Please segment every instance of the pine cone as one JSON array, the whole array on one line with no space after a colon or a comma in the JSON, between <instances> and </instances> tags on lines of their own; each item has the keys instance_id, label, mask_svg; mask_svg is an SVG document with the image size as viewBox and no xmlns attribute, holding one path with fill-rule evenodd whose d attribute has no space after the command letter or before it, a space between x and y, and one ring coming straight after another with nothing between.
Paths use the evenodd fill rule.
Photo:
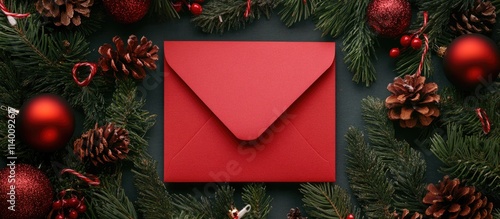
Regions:
<instances>
[{"instance_id":1,"label":"pine cone","mask_svg":"<svg viewBox=\"0 0 500 219\"><path fill-rule=\"evenodd\" d=\"M435 83L425 83L426 78L422 76L418 76L414 75L407 75L403 78L398 77L394 79L394 82L389 84L387 88L392 94L385 99L385 106L389 109L388 114L389 119L394 120L399 120L400 126L404 128L406 127L410 128L424 126L428 126L435 118L439 116L440 112L437 105L440 101L440 97L437 93L438 85Z\"/></svg>"},{"instance_id":2,"label":"pine cone","mask_svg":"<svg viewBox=\"0 0 500 219\"><path fill-rule=\"evenodd\" d=\"M450 28L455 34L460 35L474 33L479 33L486 34L491 32L496 22L496 9L491 1L476 0L474 6L470 9L464 12L456 12L452 14L450 21Z\"/></svg>"},{"instance_id":3,"label":"pine cone","mask_svg":"<svg viewBox=\"0 0 500 219\"><path fill-rule=\"evenodd\" d=\"M90 8L93 4L95 0L38 0L35 5L37 11L42 15L50 18L54 18L54 24L57 26L62 26L60 25L69 26L71 23L78 27L81 23L81 16L90 17Z\"/></svg>"},{"instance_id":4,"label":"pine cone","mask_svg":"<svg viewBox=\"0 0 500 219\"><path fill-rule=\"evenodd\" d=\"M474 186L462 186L459 179L450 180L448 176L445 176L443 180L438 185L430 184L427 187L428 192L429 191L423 199L423 203L430 205L426 210L425 214L433 218L466 219L464 218L487 219L491 219L493 218L492 214L493 204L492 202L488 202L487 197L483 196L480 192L476 191Z\"/></svg>"},{"instance_id":5,"label":"pine cone","mask_svg":"<svg viewBox=\"0 0 500 219\"><path fill-rule=\"evenodd\" d=\"M409 210L406 209L405 208L401 214L401 215L396 212L393 213L394 219L423 219L424 217L425 216L421 214L417 212L411 214Z\"/></svg>"},{"instance_id":6,"label":"pine cone","mask_svg":"<svg viewBox=\"0 0 500 219\"><path fill-rule=\"evenodd\" d=\"M153 45L152 41L148 41L146 37L142 36L140 43L135 35L131 35L127 42L126 48L122 39L117 36L113 37L113 41L116 46L116 52L109 44L105 44L99 48L98 52L102 55L98 62L99 65L104 72L112 71L115 77L118 77L117 73L127 76L131 74L133 78L140 80L147 76L144 67L155 70L157 66L155 62L158 60L158 54L159 48L157 45Z\"/></svg>"},{"instance_id":7,"label":"pine cone","mask_svg":"<svg viewBox=\"0 0 500 219\"><path fill-rule=\"evenodd\" d=\"M291 209L287 215L287 219L307 219L307 217L302 217L301 213L298 207L294 208L291 208Z\"/></svg>"},{"instance_id":8,"label":"pine cone","mask_svg":"<svg viewBox=\"0 0 500 219\"><path fill-rule=\"evenodd\" d=\"M114 162L120 159L125 159L129 150L128 146L130 141L128 131L122 128L115 127L114 123L110 123L99 128L96 123L95 128L90 130L85 133L78 139L74 143L74 153L83 161L89 160L96 166L99 164Z\"/></svg>"}]
</instances>

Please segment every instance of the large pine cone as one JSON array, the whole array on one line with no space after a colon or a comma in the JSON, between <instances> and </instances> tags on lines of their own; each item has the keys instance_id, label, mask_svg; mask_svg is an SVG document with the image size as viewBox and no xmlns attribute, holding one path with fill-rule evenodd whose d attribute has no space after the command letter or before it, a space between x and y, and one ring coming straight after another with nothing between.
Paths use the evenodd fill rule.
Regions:
<instances>
[{"instance_id":1,"label":"large pine cone","mask_svg":"<svg viewBox=\"0 0 500 219\"><path fill-rule=\"evenodd\" d=\"M158 60L158 54L159 48L157 45L153 45L152 41L148 41L146 37L141 37L140 44L138 39L135 35L131 35L127 42L126 48L123 41L118 35L113 38L113 41L116 46L116 52L109 44L105 44L100 47L99 48L98 52L102 55L98 62L99 65L104 72L112 71L115 77L122 75L126 76L130 75L134 78L140 80L146 76L145 66L146 67L154 71L157 67L155 62Z\"/></svg>"},{"instance_id":2,"label":"large pine cone","mask_svg":"<svg viewBox=\"0 0 500 219\"><path fill-rule=\"evenodd\" d=\"M393 215L394 219L423 219L424 217L425 216L421 214L417 212L416 212L412 214L409 210L405 209L404 209L402 213L400 214L396 212L393 213Z\"/></svg>"},{"instance_id":3,"label":"large pine cone","mask_svg":"<svg viewBox=\"0 0 500 219\"><path fill-rule=\"evenodd\" d=\"M423 199L423 203L430 205L426 210L425 214L434 218L464 219L466 218L489 219L493 219L492 215L493 203L488 201L486 197L474 189L476 188L472 186L462 186L459 179L450 180L448 176L445 176L443 180L438 185L429 184L427 188L428 192Z\"/></svg>"},{"instance_id":4,"label":"large pine cone","mask_svg":"<svg viewBox=\"0 0 500 219\"><path fill-rule=\"evenodd\" d=\"M486 34L491 32L496 22L496 9L494 5L490 1L476 0L474 6L470 9L464 12L457 12L452 14L450 21L450 29L458 35L468 34L473 33L479 33Z\"/></svg>"},{"instance_id":5,"label":"large pine cone","mask_svg":"<svg viewBox=\"0 0 500 219\"><path fill-rule=\"evenodd\" d=\"M287 215L287 219L307 219L307 217L302 217L301 213L299 209L300 208L291 208L291 209Z\"/></svg>"},{"instance_id":6,"label":"large pine cone","mask_svg":"<svg viewBox=\"0 0 500 219\"><path fill-rule=\"evenodd\" d=\"M398 120L401 127L406 128L406 127L410 128L424 126L428 126L434 119L440 115L440 112L437 105L440 101L440 97L437 93L438 87L436 83L425 83L426 78L422 76L418 76L414 75L407 75L403 78L398 77L394 79L394 82L389 84L387 88L392 94L385 99L385 106L389 109L388 116L391 120Z\"/></svg>"},{"instance_id":7,"label":"large pine cone","mask_svg":"<svg viewBox=\"0 0 500 219\"><path fill-rule=\"evenodd\" d=\"M117 127L112 123L107 123L109 124L99 127L96 124L95 128L90 130L85 133L78 139L74 143L74 152L83 162L88 160L92 162L94 166L101 164L114 162L118 160L125 159L129 150L128 146L130 141L128 131L122 128Z\"/></svg>"},{"instance_id":8,"label":"large pine cone","mask_svg":"<svg viewBox=\"0 0 500 219\"><path fill-rule=\"evenodd\" d=\"M69 26L71 23L78 27L81 23L81 16L88 17L90 16L90 8L93 4L95 0L38 0L35 5L38 12L45 17L54 18L54 24L57 26L62 26L60 25Z\"/></svg>"}]
</instances>

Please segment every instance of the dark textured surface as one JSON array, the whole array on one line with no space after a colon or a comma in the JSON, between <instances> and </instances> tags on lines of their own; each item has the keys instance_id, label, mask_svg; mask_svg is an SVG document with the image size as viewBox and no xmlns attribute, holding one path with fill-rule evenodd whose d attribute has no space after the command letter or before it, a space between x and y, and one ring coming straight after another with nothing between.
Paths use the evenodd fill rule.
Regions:
<instances>
[{"instance_id":1,"label":"dark textured surface","mask_svg":"<svg viewBox=\"0 0 500 219\"><path fill-rule=\"evenodd\" d=\"M111 38L117 34L125 40L130 34L135 34L139 37L145 36L161 48L158 69L150 74L139 87L142 97L147 99L146 109L158 116L156 124L148 134L149 142L149 151L158 162L158 172L163 178L163 47L163 40L226 40L241 41L245 40L292 41L337 41L336 56L337 127L337 184L344 188L348 188L348 181L345 172L345 151L346 143L343 137L349 126L362 127L360 103L361 99L369 95L385 99L389 94L386 88L396 75L393 69L395 68L394 61L388 57L389 48L398 46L399 40L380 39L380 44L377 48L378 59L375 63L377 74L377 81L369 88L351 81L352 74L348 71L343 61L342 44L341 39L333 39L327 36L322 38L320 31L316 30L314 24L309 20L287 28L275 15L269 20L263 19L252 24L242 30L229 32L222 35L214 34L210 35L203 33L189 21L189 17L185 16L181 19L163 23L152 22L145 20L132 25L108 24L100 32L93 35L91 39L93 54L91 58L97 60L97 48L104 43L111 43ZM267 183L268 192L273 198L273 207L269 218L285 218L290 209L297 206L302 208L301 195L298 191L299 183ZM173 193L210 194L213 190L215 183L198 183L194 184L180 183L169 183L166 188ZM130 197L134 200L135 192L132 183L132 177L127 173L124 185ZM438 82L439 86L447 81L442 74L440 65L436 65L435 75L431 80ZM435 171L431 166L427 181L432 182L440 178ZM242 184L229 184L235 186L237 195L241 190ZM434 160L429 157L430 152L425 152L429 159L436 167ZM196 65L197 60L193 60L185 64ZM244 204L239 202L237 207L241 208ZM402 131L412 137L411 132ZM290 172L299 172L302 170L290 170ZM435 63L441 62L437 58ZM192 170L194 174L197 170Z\"/></svg>"},{"instance_id":2,"label":"dark textured surface","mask_svg":"<svg viewBox=\"0 0 500 219\"><path fill-rule=\"evenodd\" d=\"M139 87L140 95L147 100L146 109L158 116L156 125L148 133L150 154L158 161L158 172L163 179L163 55L163 40L228 40L239 41L248 40L291 41L337 41L336 54L336 62L337 134L336 146L337 154L337 184L348 190L349 186L345 170L346 165L345 151L346 144L344 136L349 126L355 126L362 129L363 123L361 116L360 101L370 95L384 99L390 94L386 89L388 83L392 82L396 74L393 70L395 66L395 61L387 56L390 48L399 46L399 39L388 39L380 38L375 50L378 58L375 62L377 80L370 88L351 82L352 74L347 69L346 65L343 61L342 40L321 36L321 32L315 29L313 22L309 20L288 28L274 15L270 20L263 19L247 26L246 29L229 32L222 35L203 33L190 22L189 15L184 14L182 19L162 23L146 20L131 25L119 24L111 22L106 23L102 29L90 37L92 53L87 59L96 62L99 56L97 49L104 43L112 43L112 37L118 35L125 40L130 35L145 36L161 48L158 69L150 74ZM268 194L273 197L272 210L268 218L273 219L285 218L291 207L300 207L304 216L309 215L302 209L302 196L298 190L300 183L267 183ZM167 188L170 193L187 193L197 195L211 195L214 190L215 183L198 183L194 184L182 183L168 183ZM426 181L435 183L441 178L436 169L439 164L429 151L424 150L428 168ZM441 90L448 83L443 73L440 58L433 58L434 76L427 80L437 82ZM133 185L133 175L129 172L125 172L123 183L127 194L132 200L136 200L136 191ZM419 141L415 139L419 134L419 130L398 130L398 136L404 137L413 145L421 145ZM83 118L80 114L76 114L75 138L83 132L82 128ZM236 188L236 195L240 194L244 185L240 183L229 184ZM5 167L6 163L5 156L0 156L0 167ZM239 199L236 204L240 208L245 205ZM187 64L195 65L197 60L192 59ZM290 170L291 173L299 172L303 170Z\"/></svg>"}]
</instances>

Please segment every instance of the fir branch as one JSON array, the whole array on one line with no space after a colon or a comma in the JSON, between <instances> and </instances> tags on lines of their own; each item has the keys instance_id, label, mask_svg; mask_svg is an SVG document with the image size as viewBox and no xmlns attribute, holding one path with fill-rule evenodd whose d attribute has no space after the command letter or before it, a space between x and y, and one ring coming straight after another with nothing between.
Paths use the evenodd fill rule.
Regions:
<instances>
[{"instance_id":1,"label":"fir branch","mask_svg":"<svg viewBox=\"0 0 500 219\"><path fill-rule=\"evenodd\" d=\"M285 23L285 25L289 27L296 23L307 19L314 13L318 3L318 0L281 0L282 7L278 14L281 16L281 20Z\"/></svg>"},{"instance_id":2,"label":"fir branch","mask_svg":"<svg viewBox=\"0 0 500 219\"><path fill-rule=\"evenodd\" d=\"M491 0L492 4L495 6L496 10L496 14L500 14L500 0Z\"/></svg>"},{"instance_id":3,"label":"fir branch","mask_svg":"<svg viewBox=\"0 0 500 219\"><path fill-rule=\"evenodd\" d=\"M196 26L200 27L203 32L212 33L219 33L221 34L229 30L236 30L245 28L246 24L251 23L256 20L258 20L263 16L269 18L273 9L277 6L278 1L258 0L252 1L251 7L251 11L248 18L244 18L244 13L246 9L246 1L240 0L220 0L218 1L209 1L204 6L204 10L202 14L193 18L192 21Z\"/></svg>"},{"instance_id":4,"label":"fir branch","mask_svg":"<svg viewBox=\"0 0 500 219\"><path fill-rule=\"evenodd\" d=\"M376 80L375 69L371 59L375 57L374 45L376 42L376 37L369 29L366 23L366 8L370 0L361 0L357 1L348 1L344 4L349 4L346 11L342 13L353 13L355 17L346 24L347 32L345 36L344 35L342 52L345 52L345 56L344 60L347 64L350 71L354 73L352 80L357 83L363 82L368 87Z\"/></svg>"},{"instance_id":5,"label":"fir branch","mask_svg":"<svg viewBox=\"0 0 500 219\"><path fill-rule=\"evenodd\" d=\"M271 210L271 206L272 198L268 195L266 195L266 187L262 184L263 185L255 184L250 184L243 187L242 199L245 203L250 204L252 208L251 212L246 215L249 219L266 219L268 214Z\"/></svg>"},{"instance_id":6,"label":"fir branch","mask_svg":"<svg viewBox=\"0 0 500 219\"><path fill-rule=\"evenodd\" d=\"M392 197L395 191L393 184L386 177L387 169L382 160L378 158L376 153L367 145L361 132L355 128L351 127L345 136L348 144L347 151L348 151L346 172L350 183L350 186L366 214L369 218L389 218L392 211Z\"/></svg>"},{"instance_id":7,"label":"fir branch","mask_svg":"<svg viewBox=\"0 0 500 219\"><path fill-rule=\"evenodd\" d=\"M218 215L227 215L229 210L234 203L234 195L235 189L232 187L228 185L220 185L217 190L214 196L214 200L212 201L213 205L213 211L216 216L217 214L217 216L213 218L225 218L227 217L222 217Z\"/></svg>"},{"instance_id":8,"label":"fir branch","mask_svg":"<svg viewBox=\"0 0 500 219\"><path fill-rule=\"evenodd\" d=\"M356 218L362 218L359 210L351 204L350 196L348 192L341 188L340 186L329 183L325 183L315 184L308 183L306 184L301 184L300 192L303 194L303 201L306 208L309 216L314 218L327 219L341 219L345 218L350 214L354 214Z\"/></svg>"},{"instance_id":9,"label":"fir branch","mask_svg":"<svg viewBox=\"0 0 500 219\"><path fill-rule=\"evenodd\" d=\"M106 174L107 175L102 174L100 177L101 183L100 189L96 189L92 195L92 206L94 206L98 218L104 218L127 219L133 219L138 218L133 205L128 199L121 185L122 176L120 170L116 175L114 174L110 175Z\"/></svg>"},{"instance_id":10,"label":"fir branch","mask_svg":"<svg viewBox=\"0 0 500 219\"><path fill-rule=\"evenodd\" d=\"M395 71L396 71L399 77L404 77L402 76L416 73L418 69L420 64L421 58L424 49L423 47L417 51L411 49L405 50L398 58L396 62L396 67ZM425 56L421 74L426 77L431 77L434 71L432 64L432 55L429 51Z\"/></svg>"},{"instance_id":11,"label":"fir branch","mask_svg":"<svg viewBox=\"0 0 500 219\"><path fill-rule=\"evenodd\" d=\"M432 144L431 149L435 156L445 164L441 169L445 173L453 177L459 178L465 181L467 184L472 185L483 191L484 194L491 194L498 200L500 192L500 156L500 148L498 142L500 142L500 136L493 136L489 138L482 138L477 135L465 136L462 127L454 124L447 125L447 138L445 139L441 136L436 134L431 140Z\"/></svg>"},{"instance_id":12,"label":"fir branch","mask_svg":"<svg viewBox=\"0 0 500 219\"><path fill-rule=\"evenodd\" d=\"M206 197L203 197L199 200L191 195L174 194L172 198L172 202L176 212L181 212L176 214L183 214L191 218L214 218L212 214L212 207L210 203Z\"/></svg>"},{"instance_id":13,"label":"fir branch","mask_svg":"<svg viewBox=\"0 0 500 219\"><path fill-rule=\"evenodd\" d=\"M152 17L157 20L162 21L176 19L180 18L179 14L176 11L173 6L172 2L168 0L152 0L150 8L148 12L148 16Z\"/></svg>"},{"instance_id":14,"label":"fir branch","mask_svg":"<svg viewBox=\"0 0 500 219\"><path fill-rule=\"evenodd\" d=\"M190 217L196 218L219 219L229 219L228 211L234 203L234 188L227 185L218 185L215 194L210 198L202 195L199 200L191 195L185 195L177 194L173 195L173 205L175 206L176 212L189 212Z\"/></svg>"},{"instance_id":15,"label":"fir branch","mask_svg":"<svg viewBox=\"0 0 500 219\"><path fill-rule=\"evenodd\" d=\"M342 1L336 1L330 0L332 1L320 1L318 4L315 15L316 27L323 32L323 35L329 35L335 38L339 36L347 29L346 25L353 17L353 13L338 13L341 11L345 11L347 5Z\"/></svg>"},{"instance_id":16,"label":"fir branch","mask_svg":"<svg viewBox=\"0 0 500 219\"><path fill-rule=\"evenodd\" d=\"M147 148L148 142L143 138L147 131L154 125L156 116L151 114L147 111L142 109L145 101L136 99L137 89L135 82L130 79L126 79L117 82L116 90L113 96L113 100L106 112L107 121L111 121L128 130L131 141L129 146L131 150L127 159L131 161L134 165L132 171L134 174L134 183L139 192L138 203L141 212L145 218L158 218L173 217L172 212L172 202L163 182L160 179L157 172L157 163L147 152Z\"/></svg>"},{"instance_id":17,"label":"fir branch","mask_svg":"<svg viewBox=\"0 0 500 219\"><path fill-rule=\"evenodd\" d=\"M413 149L407 142L397 140L395 134L393 123L387 117L387 111L383 101L377 98L369 97L362 100L362 113L366 126L372 148L379 158L383 161L390 172L390 176L394 186L395 191L393 197L393 205L397 208L401 209L405 208L413 212L421 212L425 207L421 201L425 194L425 178L426 164L422 154L418 151Z\"/></svg>"}]
</instances>

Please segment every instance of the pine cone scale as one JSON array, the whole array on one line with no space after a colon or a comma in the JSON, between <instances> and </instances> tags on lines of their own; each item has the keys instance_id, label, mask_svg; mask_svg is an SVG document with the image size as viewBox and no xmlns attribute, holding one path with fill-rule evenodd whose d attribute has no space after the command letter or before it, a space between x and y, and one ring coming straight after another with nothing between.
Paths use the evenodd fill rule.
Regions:
<instances>
[{"instance_id":1,"label":"pine cone scale","mask_svg":"<svg viewBox=\"0 0 500 219\"><path fill-rule=\"evenodd\" d=\"M90 7L93 6L93 0L38 0L35 4L36 10L42 15L49 18L53 19L53 23L57 26L63 25L68 26L72 24L75 26L81 25L81 16L90 17Z\"/></svg>"},{"instance_id":2,"label":"pine cone scale","mask_svg":"<svg viewBox=\"0 0 500 219\"><path fill-rule=\"evenodd\" d=\"M496 22L496 9L491 1L476 0L473 7L466 11L460 11L454 12L451 16L449 26L450 28L455 34L460 35L474 33L488 34L491 33Z\"/></svg>"}]
</instances>

